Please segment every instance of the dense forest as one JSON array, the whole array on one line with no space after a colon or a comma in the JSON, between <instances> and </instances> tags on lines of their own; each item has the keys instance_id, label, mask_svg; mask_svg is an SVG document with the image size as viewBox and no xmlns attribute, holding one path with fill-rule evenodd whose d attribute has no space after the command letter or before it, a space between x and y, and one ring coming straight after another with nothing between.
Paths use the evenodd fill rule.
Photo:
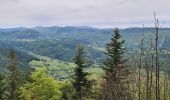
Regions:
<instances>
[{"instance_id":1,"label":"dense forest","mask_svg":"<svg viewBox=\"0 0 170 100\"><path fill-rule=\"evenodd\" d=\"M133 28L121 29L117 28L111 29L97 29L89 27L40 27L30 28L0 29L0 69L1 67L0 75L0 100L170 100L170 71L169 64L170 50L169 46L170 42L169 28L160 28L158 19L154 15L155 25L153 28L148 28L143 25L143 28Z\"/></svg>"}]
</instances>

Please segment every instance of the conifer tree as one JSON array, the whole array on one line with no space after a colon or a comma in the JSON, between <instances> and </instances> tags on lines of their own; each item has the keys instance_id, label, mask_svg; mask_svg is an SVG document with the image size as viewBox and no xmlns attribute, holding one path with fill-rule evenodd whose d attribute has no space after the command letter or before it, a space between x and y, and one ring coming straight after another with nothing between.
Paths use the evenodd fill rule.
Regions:
<instances>
[{"instance_id":1,"label":"conifer tree","mask_svg":"<svg viewBox=\"0 0 170 100\"><path fill-rule=\"evenodd\" d=\"M16 54L14 50L11 50L10 55L9 59L10 57L9 73L10 71L9 80L9 100L16 100L17 96L16 90L17 88L17 82L18 80L17 71L18 73L17 69Z\"/></svg>"},{"instance_id":2,"label":"conifer tree","mask_svg":"<svg viewBox=\"0 0 170 100\"><path fill-rule=\"evenodd\" d=\"M106 45L106 53L107 57L105 62L104 63L105 67L103 68L105 72L104 79L104 83L102 85L102 100L130 100L130 92L128 90L128 85L127 87L128 81L128 76L130 73L130 72L125 64L126 60L124 60L123 55L124 57L125 48L123 48L124 41L121 41L121 36L118 28L116 28L113 30L114 34L112 35L111 42L107 44Z\"/></svg>"},{"instance_id":3,"label":"conifer tree","mask_svg":"<svg viewBox=\"0 0 170 100\"><path fill-rule=\"evenodd\" d=\"M76 100L85 100L91 89L92 83L92 81L87 79L87 78L89 75L89 73L84 71L84 68L88 67L85 65L85 55L84 48L80 46L78 46L76 51L74 59L76 66L75 71L74 69L75 74L73 78L74 78L73 85L74 88L76 92L75 98L76 96Z\"/></svg>"}]
</instances>

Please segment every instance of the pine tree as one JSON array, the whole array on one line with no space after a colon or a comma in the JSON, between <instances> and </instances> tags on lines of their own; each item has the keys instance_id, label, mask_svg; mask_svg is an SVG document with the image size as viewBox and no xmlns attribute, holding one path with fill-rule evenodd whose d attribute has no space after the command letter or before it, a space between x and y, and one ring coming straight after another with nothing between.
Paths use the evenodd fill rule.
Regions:
<instances>
[{"instance_id":1,"label":"pine tree","mask_svg":"<svg viewBox=\"0 0 170 100\"><path fill-rule=\"evenodd\" d=\"M11 50L10 55L9 59L10 57L9 73L10 71L9 80L9 100L16 100L17 95L16 91L17 87L17 83L18 79L17 73L18 71L17 70L16 55L15 51L13 50Z\"/></svg>"},{"instance_id":2,"label":"pine tree","mask_svg":"<svg viewBox=\"0 0 170 100\"><path fill-rule=\"evenodd\" d=\"M85 65L85 55L84 48L80 46L78 46L76 51L74 59L76 66L75 71L74 69L75 74L73 78L74 78L73 85L74 89L75 87L76 95L76 100L85 100L91 89L92 83L93 82L87 79L87 78L89 75L89 73L84 71L84 68L88 66Z\"/></svg>"},{"instance_id":3,"label":"pine tree","mask_svg":"<svg viewBox=\"0 0 170 100\"><path fill-rule=\"evenodd\" d=\"M107 44L106 45L106 52L107 58L105 62L104 63L105 67L103 68L105 72L104 79L104 83L102 85L102 100L130 100L130 93L128 92L128 88L127 83L128 85L128 79L127 79L130 72L125 64L126 60L123 59L124 51L125 53L125 48L122 47L124 43L124 41L121 41L121 36L118 28L115 28L113 31L114 33L111 39L111 42Z\"/></svg>"}]
</instances>

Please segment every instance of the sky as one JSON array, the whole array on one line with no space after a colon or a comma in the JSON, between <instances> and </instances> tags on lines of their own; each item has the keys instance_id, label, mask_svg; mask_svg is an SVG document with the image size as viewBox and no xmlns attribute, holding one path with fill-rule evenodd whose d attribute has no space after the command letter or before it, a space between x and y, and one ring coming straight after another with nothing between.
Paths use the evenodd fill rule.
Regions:
<instances>
[{"instance_id":1,"label":"sky","mask_svg":"<svg viewBox=\"0 0 170 100\"><path fill-rule=\"evenodd\" d=\"M24 27L47 26L89 26L101 28L107 28L118 27L122 28L133 27L142 27L143 23L145 26L150 27L154 26L154 10L156 13L158 18L159 18L161 28L162 27L170 27L170 10L169 8L170 4L170 0L0 0L0 28Z\"/></svg>"}]
</instances>

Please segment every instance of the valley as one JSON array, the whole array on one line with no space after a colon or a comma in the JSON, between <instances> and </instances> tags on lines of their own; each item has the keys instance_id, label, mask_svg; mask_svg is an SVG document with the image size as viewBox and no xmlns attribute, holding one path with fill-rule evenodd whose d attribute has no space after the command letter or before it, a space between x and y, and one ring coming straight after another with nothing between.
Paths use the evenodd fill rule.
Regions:
<instances>
[{"instance_id":1,"label":"valley","mask_svg":"<svg viewBox=\"0 0 170 100\"><path fill-rule=\"evenodd\" d=\"M2 51L7 45L9 49L15 49L19 52L22 52L23 54L21 54L24 61L20 61L25 63L20 66L25 66L33 68L38 68L43 66L47 66L48 67L50 71L49 72L53 74L55 70L59 70L62 71L58 73L63 73L61 76L74 67L73 60L75 49L77 45L81 45L85 47L86 57L90 60L86 62L88 62L94 70L94 71L98 72L103 63L102 62L105 58L105 53L104 55L105 49L105 44L110 41L109 40L110 37L112 33L112 29L100 29L88 27L72 27L70 26L66 27L44 27L24 28L2 29L0 29L0 39L1 43L0 48ZM149 42L150 37L155 34L154 33L154 29L152 28L145 28L145 32L144 37L142 31L144 30L141 28L129 28L125 29L120 30L122 37L126 42L125 47L126 45L127 49L133 52L134 51L139 47L142 36L143 37L145 38L145 42ZM168 28L161 28L160 31L160 45L161 50L169 52L170 46L170 29ZM26 63L24 59L24 54L29 55L29 56L33 58L26 58ZM3 61L4 57L1 53L1 61L5 62ZM149 44L144 46L147 48ZM70 76L70 74L67 75Z\"/></svg>"}]
</instances>

